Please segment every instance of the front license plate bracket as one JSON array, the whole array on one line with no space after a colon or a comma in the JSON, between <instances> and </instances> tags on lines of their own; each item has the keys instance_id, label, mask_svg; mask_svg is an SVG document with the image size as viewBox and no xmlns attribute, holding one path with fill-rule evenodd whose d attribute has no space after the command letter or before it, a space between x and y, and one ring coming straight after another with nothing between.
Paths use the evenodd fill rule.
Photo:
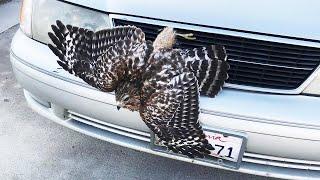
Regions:
<instances>
[{"instance_id":1,"label":"front license plate bracket","mask_svg":"<svg viewBox=\"0 0 320 180\"><path fill-rule=\"evenodd\" d=\"M203 129L206 135L209 134L219 134L224 136L225 137L231 137L237 140L237 139L242 141L240 149L237 151L239 151L238 155L236 159L231 161L230 158L226 157L210 155L206 155L205 158L194 158L197 160L206 162L233 169L239 169L241 164L242 159L247 143L247 136L245 133L234 131L226 130L218 128L213 128L207 129L205 128ZM183 155L171 152L166 147L161 145L158 140L158 139L154 133L151 133L151 138L150 145L152 150L170 154L173 154L177 156L188 157ZM212 145L216 148L212 142L213 141L209 141Z\"/></svg>"}]
</instances>

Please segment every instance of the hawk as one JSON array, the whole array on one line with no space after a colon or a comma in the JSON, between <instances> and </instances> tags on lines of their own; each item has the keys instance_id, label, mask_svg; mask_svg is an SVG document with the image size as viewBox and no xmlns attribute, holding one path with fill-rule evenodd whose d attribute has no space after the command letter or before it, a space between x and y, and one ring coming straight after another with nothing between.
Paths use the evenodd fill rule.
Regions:
<instances>
[{"instance_id":1,"label":"hawk","mask_svg":"<svg viewBox=\"0 0 320 180\"><path fill-rule=\"evenodd\" d=\"M191 158L198 157L202 158L215 148L208 143L199 121L199 98L200 94L213 97L219 92L228 76L227 72L229 67L225 50L223 46L217 45L191 49L178 49L173 47L176 41L176 36L181 36L188 39L193 39L192 34L180 34L170 27L164 28L153 42L146 40L144 32L135 26L120 26L95 32L90 30L69 25L65 26L62 22L58 21L52 27L53 32L47 33L54 44L47 44L54 54L59 58L57 62L64 69L70 73L81 78L90 85L102 91L107 92L115 91L115 95L118 106L139 112L142 119L168 149L174 152L186 155Z\"/></svg>"}]
</instances>

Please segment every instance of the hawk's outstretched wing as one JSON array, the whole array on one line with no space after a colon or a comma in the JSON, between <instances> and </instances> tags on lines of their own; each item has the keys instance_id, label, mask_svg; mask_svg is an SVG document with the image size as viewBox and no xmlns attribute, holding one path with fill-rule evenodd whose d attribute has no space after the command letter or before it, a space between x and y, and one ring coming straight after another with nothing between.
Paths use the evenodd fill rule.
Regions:
<instances>
[{"instance_id":1,"label":"hawk's outstretched wing","mask_svg":"<svg viewBox=\"0 0 320 180\"><path fill-rule=\"evenodd\" d=\"M205 47L190 49L184 49L180 50L181 55L186 62L188 67L196 76L199 83L199 88L201 93L208 96L213 97L218 94L228 77L227 71L229 70L229 66L227 62L227 58L226 51L224 47L220 45L213 45Z\"/></svg>"},{"instance_id":2,"label":"hawk's outstretched wing","mask_svg":"<svg viewBox=\"0 0 320 180\"><path fill-rule=\"evenodd\" d=\"M101 30L96 32L91 31L91 30L69 25L65 26L61 21L57 20L55 25L51 26L54 33L48 32L49 36L54 44L62 50L66 50L65 54L69 55L71 58L80 54L88 59L97 59L101 55L105 53L109 48L118 42L124 40L128 39L134 43L141 43L145 41L145 35L140 28L133 26L118 26L113 28Z\"/></svg>"},{"instance_id":3,"label":"hawk's outstretched wing","mask_svg":"<svg viewBox=\"0 0 320 180\"><path fill-rule=\"evenodd\" d=\"M52 25L52 29L54 33L49 32L48 34L54 45L48 44L49 47L55 55L59 57L58 64L70 73L79 77L92 86L104 91L113 91L118 80L125 77L123 77L125 72L126 73L124 60L130 59L129 54L134 58L143 59L145 54L141 53L141 51L145 51L145 36L141 29L131 26L125 26L108 29L95 32L89 30L68 25L66 26L58 20L56 25ZM140 50L140 52L135 53L132 51L137 51Z\"/></svg>"},{"instance_id":4,"label":"hawk's outstretched wing","mask_svg":"<svg viewBox=\"0 0 320 180\"><path fill-rule=\"evenodd\" d=\"M204 157L205 154L210 154L209 150L213 148L206 139L198 119L199 115L199 94L197 80L193 73L187 72L176 76L169 81L167 88L158 92L155 92L149 99L144 106L142 111L140 111L142 118L147 125L160 139L164 145L174 152L183 154L192 157Z\"/></svg>"}]
</instances>

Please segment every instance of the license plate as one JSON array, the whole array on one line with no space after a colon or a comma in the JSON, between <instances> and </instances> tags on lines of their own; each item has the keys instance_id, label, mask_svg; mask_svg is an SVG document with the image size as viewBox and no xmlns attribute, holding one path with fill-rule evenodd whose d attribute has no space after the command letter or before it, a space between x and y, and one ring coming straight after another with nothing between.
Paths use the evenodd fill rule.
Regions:
<instances>
[{"instance_id":1,"label":"license plate","mask_svg":"<svg viewBox=\"0 0 320 180\"><path fill-rule=\"evenodd\" d=\"M210 151L212 153L204 158L197 158L197 160L205 161L229 168L237 169L239 168L246 145L247 139L245 134L232 131L228 131L219 129L204 129L204 131L206 138L209 142L215 149ZM151 146L153 150L160 151L168 153L173 153L168 151L166 147L165 147L160 143L158 138L153 134L151 137Z\"/></svg>"}]
</instances>

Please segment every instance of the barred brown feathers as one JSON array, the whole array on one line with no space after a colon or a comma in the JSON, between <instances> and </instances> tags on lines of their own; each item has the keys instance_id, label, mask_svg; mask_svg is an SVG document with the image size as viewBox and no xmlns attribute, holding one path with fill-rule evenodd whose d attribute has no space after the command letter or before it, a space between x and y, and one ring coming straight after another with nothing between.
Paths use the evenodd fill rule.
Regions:
<instances>
[{"instance_id":1,"label":"barred brown feathers","mask_svg":"<svg viewBox=\"0 0 320 180\"><path fill-rule=\"evenodd\" d=\"M198 83L196 78L192 72L183 72L182 70L181 74L172 77L166 85L162 84L160 78L156 83L161 87L159 91L155 92L148 98L140 111L141 116L151 130L160 138L161 142L174 152L186 155L191 158L198 157L203 158L205 154L210 154L210 150L214 149L205 138L204 133L198 120L199 114L199 98Z\"/></svg>"},{"instance_id":2,"label":"barred brown feathers","mask_svg":"<svg viewBox=\"0 0 320 180\"><path fill-rule=\"evenodd\" d=\"M214 97L221 89L224 83L228 78L227 72L230 68L227 62L226 63L227 57L226 52L224 47L220 45L211 45L211 46L199 48L195 48L190 50L181 50L181 53L187 64L187 66L196 76L198 80L199 84L199 88L202 95L206 95L210 97Z\"/></svg>"},{"instance_id":3,"label":"barred brown feathers","mask_svg":"<svg viewBox=\"0 0 320 180\"><path fill-rule=\"evenodd\" d=\"M53 44L47 45L58 58L57 63L68 72L83 79L88 84L102 91L109 92L115 90L115 96L119 106L135 111L139 111L141 118L147 125L171 151L186 155L191 158L198 157L202 158L213 149L206 139L199 121L199 98L200 94L214 97L221 89L228 76L227 72L229 68L226 52L223 46L213 45L206 47L191 49L173 49L172 46L175 41L175 31L171 28L167 28L158 35L154 43L145 40L145 36L141 29L131 26L123 26L94 32L90 30L69 25L65 25L58 20L56 25L52 25L52 32L47 33Z\"/></svg>"},{"instance_id":4,"label":"barred brown feathers","mask_svg":"<svg viewBox=\"0 0 320 180\"><path fill-rule=\"evenodd\" d=\"M135 73L143 68L145 59L152 51L152 47L150 42L146 42L144 38L145 36L141 29L131 26L118 27L113 29L107 29L94 33L93 31L69 25L65 26L62 22L58 21L56 25L52 25L52 29L54 33L49 32L48 34L54 45L48 44L49 47L55 55L60 59L56 60L61 67L70 73L79 77L92 86L107 92L113 91L116 87L119 80L123 79L126 73ZM128 62L131 62L132 67L128 71L126 70Z\"/></svg>"}]
</instances>

